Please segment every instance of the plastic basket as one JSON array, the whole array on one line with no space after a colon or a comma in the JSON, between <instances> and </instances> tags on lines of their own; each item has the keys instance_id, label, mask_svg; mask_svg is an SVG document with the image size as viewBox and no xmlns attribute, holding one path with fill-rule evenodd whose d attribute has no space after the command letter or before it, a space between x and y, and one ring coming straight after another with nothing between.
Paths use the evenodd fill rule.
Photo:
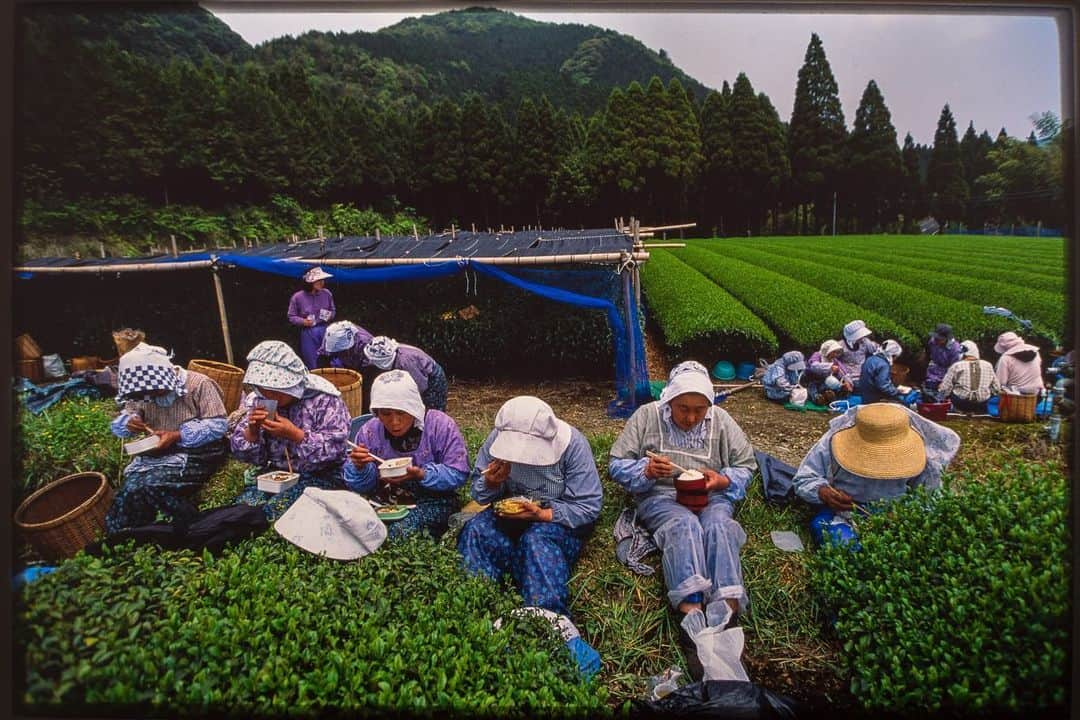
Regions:
<instances>
[{"instance_id":1,"label":"plastic basket","mask_svg":"<svg viewBox=\"0 0 1080 720\"><path fill-rule=\"evenodd\" d=\"M240 368L228 364L206 359L192 359L186 369L206 375L217 383L222 392L226 412L232 412L239 407L242 396L242 382L245 372Z\"/></svg>"},{"instance_id":2,"label":"plastic basket","mask_svg":"<svg viewBox=\"0 0 1080 720\"><path fill-rule=\"evenodd\" d=\"M345 368L319 368L311 370L311 374L316 374L331 382L341 393L342 398L353 418L362 414L362 374L353 370Z\"/></svg>"},{"instance_id":3,"label":"plastic basket","mask_svg":"<svg viewBox=\"0 0 1080 720\"><path fill-rule=\"evenodd\" d=\"M39 556L51 562L71 557L104 532L106 514L112 502L113 492L106 477L99 472L84 472L66 476L52 482L36 491L24 500L15 514L15 523L27 541Z\"/></svg>"},{"instance_id":4,"label":"plastic basket","mask_svg":"<svg viewBox=\"0 0 1080 720\"><path fill-rule=\"evenodd\" d=\"M951 401L936 403L927 403L921 402L917 403L917 409L919 414L931 420L938 421L945 420L952 405Z\"/></svg>"}]
</instances>

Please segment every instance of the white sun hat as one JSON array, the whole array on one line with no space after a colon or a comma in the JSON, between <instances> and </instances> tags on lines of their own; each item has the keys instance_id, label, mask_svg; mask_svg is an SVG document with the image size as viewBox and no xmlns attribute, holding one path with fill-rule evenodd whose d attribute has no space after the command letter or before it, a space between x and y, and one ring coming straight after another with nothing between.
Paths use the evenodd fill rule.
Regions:
<instances>
[{"instance_id":1,"label":"white sun hat","mask_svg":"<svg viewBox=\"0 0 1080 720\"><path fill-rule=\"evenodd\" d=\"M306 272L303 277L304 282L313 283L319 280L323 280L334 277L317 265Z\"/></svg>"},{"instance_id":2,"label":"white sun hat","mask_svg":"<svg viewBox=\"0 0 1080 720\"><path fill-rule=\"evenodd\" d=\"M370 554L379 548L387 537L387 530L368 501L359 494L346 490L326 490L309 486L284 514L274 524L275 531L288 541L309 552L338 560L354 560Z\"/></svg>"},{"instance_id":3,"label":"white sun hat","mask_svg":"<svg viewBox=\"0 0 1080 720\"><path fill-rule=\"evenodd\" d=\"M490 456L502 460L540 466L551 465L557 462L570 443L572 430L570 425L556 417L551 407L545 401L533 396L518 396L507 401L498 412L495 419L496 437L490 448Z\"/></svg>"}]
</instances>

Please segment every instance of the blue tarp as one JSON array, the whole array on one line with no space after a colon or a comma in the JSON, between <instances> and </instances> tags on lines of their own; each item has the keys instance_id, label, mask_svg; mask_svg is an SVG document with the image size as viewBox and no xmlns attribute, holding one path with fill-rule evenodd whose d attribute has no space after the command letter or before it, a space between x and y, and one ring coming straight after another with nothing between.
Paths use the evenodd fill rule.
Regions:
<instances>
[{"instance_id":1,"label":"blue tarp","mask_svg":"<svg viewBox=\"0 0 1080 720\"><path fill-rule=\"evenodd\" d=\"M508 233L481 233L463 232L418 237L403 236L326 238L323 242L281 243L246 249L183 253L176 257L119 258L43 258L21 263L27 268L114 266L141 263L170 263L215 260L215 266L240 268L298 279L312 266L311 260L375 258L391 259L422 258L429 262L358 269L332 265L324 266L338 284L432 280L451 276L468 268L556 302L604 311L612 332L616 365L617 398L608 406L609 415L626 417L641 404L651 400L639 311L632 293L626 291L613 269L581 270L519 269L509 272L489 264L472 261L472 257L538 257L553 258L569 254L582 255L631 251L633 243L628 236L611 228L573 231L523 231ZM18 279L33 279L33 270L17 273ZM627 316L633 320L628 330L625 320Z\"/></svg>"}]
</instances>

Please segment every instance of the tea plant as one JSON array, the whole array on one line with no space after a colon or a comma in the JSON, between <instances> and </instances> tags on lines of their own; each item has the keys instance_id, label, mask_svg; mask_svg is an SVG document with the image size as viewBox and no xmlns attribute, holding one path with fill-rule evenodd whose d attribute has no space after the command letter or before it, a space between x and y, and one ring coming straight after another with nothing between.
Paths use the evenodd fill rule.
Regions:
<instances>
[{"instance_id":1,"label":"tea plant","mask_svg":"<svg viewBox=\"0 0 1080 720\"><path fill-rule=\"evenodd\" d=\"M1065 304L1060 292L1054 293L1005 282L970 277L958 271L943 272L934 258L898 263L894 261L876 261L867 257L838 257L835 252L826 248L806 249L799 247L785 247L782 252L789 257L803 258L814 262L831 265L841 269L895 281L911 287L937 293L945 297L982 305L1003 305L1025 318L1029 318L1047 326L1060 335L1065 325Z\"/></svg>"},{"instance_id":2,"label":"tea plant","mask_svg":"<svg viewBox=\"0 0 1080 720\"><path fill-rule=\"evenodd\" d=\"M877 331L906 336L912 333L883 315L867 311L866 307L848 302L832 292L815 286L811 279L788 276L770 264L745 262L735 257L741 246L725 241L713 244L691 243L681 253L686 262L732 293L773 327L777 332L800 347L817 348L823 339L836 336L844 324L859 317Z\"/></svg>"},{"instance_id":3,"label":"tea plant","mask_svg":"<svg viewBox=\"0 0 1080 720\"><path fill-rule=\"evenodd\" d=\"M542 620L506 618L521 601L516 591L463 573L456 552L420 537L385 547L357 562L330 561L304 552L271 532L225 550L220 557L129 545L107 551L101 558L81 555L25 589L18 602L16 623L22 670L16 694L24 708L42 711L57 707L105 707L124 712L186 714L227 712L240 715L311 714L329 710L419 714L445 713L527 717L569 706L582 713L602 711L607 698L604 687L580 681L565 644ZM494 620L503 617L503 628L495 631Z\"/></svg>"},{"instance_id":4,"label":"tea plant","mask_svg":"<svg viewBox=\"0 0 1080 720\"><path fill-rule=\"evenodd\" d=\"M102 473L115 484L119 483L121 470L128 460L122 453L121 441L109 432L108 425L115 415L116 403L112 400L93 400L85 398L63 399L37 416L20 407L14 431L13 456L16 460L13 488L13 501L17 504L35 490L51 481L72 473L94 471Z\"/></svg>"},{"instance_id":5,"label":"tea plant","mask_svg":"<svg viewBox=\"0 0 1080 720\"><path fill-rule=\"evenodd\" d=\"M1036 713L1062 709L1066 701L1070 634L1068 480L1059 465L1031 463L1011 452L978 480L966 474L935 495L920 491L899 500L889 511L859 522L862 551L823 547L813 563L813 585L836 616L835 631L844 645L843 659L851 672L853 694L871 710Z\"/></svg>"},{"instance_id":6,"label":"tea plant","mask_svg":"<svg viewBox=\"0 0 1080 720\"><path fill-rule=\"evenodd\" d=\"M677 350L685 348L693 343L734 347L738 347L749 354L759 351L772 354L777 348L776 336L763 322L726 291L687 265L678 257L664 251L653 251L648 262L640 267L646 302L651 313L660 325L667 343Z\"/></svg>"}]
</instances>

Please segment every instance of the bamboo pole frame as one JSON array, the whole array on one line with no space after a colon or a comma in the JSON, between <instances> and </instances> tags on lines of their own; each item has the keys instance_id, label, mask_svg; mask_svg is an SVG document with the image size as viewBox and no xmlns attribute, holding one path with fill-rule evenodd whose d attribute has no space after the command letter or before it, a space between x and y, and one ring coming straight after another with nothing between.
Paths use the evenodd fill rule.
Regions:
<instances>
[{"instance_id":1,"label":"bamboo pole frame","mask_svg":"<svg viewBox=\"0 0 1080 720\"><path fill-rule=\"evenodd\" d=\"M234 360L232 344L223 292L222 284L220 279L219 268L216 266L212 268L212 273L215 291L219 312L227 361L229 365L234 365Z\"/></svg>"}]
</instances>

